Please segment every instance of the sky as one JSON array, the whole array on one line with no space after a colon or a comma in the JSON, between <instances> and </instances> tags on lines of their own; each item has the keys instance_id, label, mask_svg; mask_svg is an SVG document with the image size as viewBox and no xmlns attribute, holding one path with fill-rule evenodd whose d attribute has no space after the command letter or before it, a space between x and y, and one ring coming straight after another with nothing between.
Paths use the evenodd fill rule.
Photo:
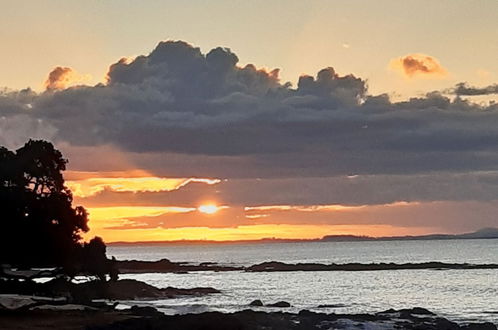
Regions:
<instances>
[{"instance_id":1,"label":"sky","mask_svg":"<svg viewBox=\"0 0 498 330\"><path fill-rule=\"evenodd\" d=\"M187 3L164 1L3 1L0 16L0 144L15 150L30 138L51 140L70 161L65 177L77 203L90 210L90 235L100 235L107 241L134 241L196 239L228 240L268 238L315 238L330 234L387 235L412 235L438 232L457 233L498 226L498 61L498 2L448 0L408 3L397 1L191 1Z\"/></svg>"}]
</instances>

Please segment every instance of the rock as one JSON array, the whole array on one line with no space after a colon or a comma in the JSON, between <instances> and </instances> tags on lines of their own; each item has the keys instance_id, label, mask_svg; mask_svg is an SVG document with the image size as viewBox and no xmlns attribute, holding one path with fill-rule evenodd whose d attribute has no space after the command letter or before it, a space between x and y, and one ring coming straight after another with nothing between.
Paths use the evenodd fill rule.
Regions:
<instances>
[{"instance_id":1,"label":"rock","mask_svg":"<svg viewBox=\"0 0 498 330\"><path fill-rule=\"evenodd\" d=\"M96 311L99 309L89 306L85 305L73 304L64 304L62 305L41 305L33 307L32 310L44 310L63 311Z\"/></svg>"},{"instance_id":2,"label":"rock","mask_svg":"<svg viewBox=\"0 0 498 330\"><path fill-rule=\"evenodd\" d=\"M436 314L424 308L419 307L415 307L411 309L406 309L407 313L408 312L413 315L436 315ZM401 310L404 311L406 311L405 310Z\"/></svg>"},{"instance_id":3,"label":"rock","mask_svg":"<svg viewBox=\"0 0 498 330\"><path fill-rule=\"evenodd\" d=\"M460 329L460 326L456 323L443 318L437 318L435 321L435 325L436 329L452 330L456 330Z\"/></svg>"},{"instance_id":4,"label":"rock","mask_svg":"<svg viewBox=\"0 0 498 330\"><path fill-rule=\"evenodd\" d=\"M73 283L61 278L57 278L44 283L28 283L16 281L0 281L0 292L21 294L27 296L38 295L58 297L64 301L77 304L93 305L92 301L96 299L123 300L130 300L144 298L171 298L179 296L198 296L221 292L213 288L199 288L181 289L169 287L164 289L155 287L146 283L140 281L128 279L119 280L114 282L91 281L80 283ZM5 304L13 304L18 302L10 301ZM4 299L0 301L0 305L3 305ZM19 295L11 295L14 297Z\"/></svg>"},{"instance_id":5,"label":"rock","mask_svg":"<svg viewBox=\"0 0 498 330\"><path fill-rule=\"evenodd\" d=\"M218 312L208 312L197 314L165 315L157 312L152 308L134 307L135 313L120 311L109 312L95 311L37 311L31 314L10 314L11 317L0 316L0 329L46 329L47 324L54 325L53 320L65 315L68 323L63 323L59 320L54 329L120 330L162 330L166 329L185 330L260 330L264 329L279 330L356 329L400 329L423 330L455 330L459 329L472 330L498 330L492 323L476 323L460 325L441 317L427 316L415 316L405 312L408 318L400 317L402 313L398 310L393 313L381 315L383 313L371 314L334 314L316 313L304 310L296 314L278 311L270 313L248 309L242 311L226 314ZM24 321L28 326L18 327Z\"/></svg>"},{"instance_id":6,"label":"rock","mask_svg":"<svg viewBox=\"0 0 498 330\"><path fill-rule=\"evenodd\" d=\"M397 311L391 308L389 309L379 313L377 314L388 314L397 313Z\"/></svg>"},{"instance_id":7,"label":"rock","mask_svg":"<svg viewBox=\"0 0 498 330\"><path fill-rule=\"evenodd\" d=\"M461 327L462 330L497 330L497 326L492 323L488 322L483 322L485 323L472 323Z\"/></svg>"},{"instance_id":8,"label":"rock","mask_svg":"<svg viewBox=\"0 0 498 330\"><path fill-rule=\"evenodd\" d=\"M131 307L130 312L134 315L140 316L151 317L163 315L161 312L157 311L154 307L148 306L137 306L135 305Z\"/></svg>"},{"instance_id":9,"label":"rock","mask_svg":"<svg viewBox=\"0 0 498 330\"><path fill-rule=\"evenodd\" d=\"M156 261L148 261L128 260L116 261L116 266L119 270L120 273L169 273L169 272L181 274L192 271L238 271L243 270L243 267L238 267L224 266L209 262L196 265L189 264L184 262L173 262L167 259L163 259Z\"/></svg>"},{"instance_id":10,"label":"rock","mask_svg":"<svg viewBox=\"0 0 498 330\"><path fill-rule=\"evenodd\" d=\"M431 262L413 263L402 263L398 264L394 263L350 263L340 264L302 263L292 264L273 261L265 262L245 268L245 271L250 272L273 272L296 271L367 271L390 270L423 269L498 269L498 264L478 264L456 263Z\"/></svg>"},{"instance_id":11,"label":"rock","mask_svg":"<svg viewBox=\"0 0 498 330\"><path fill-rule=\"evenodd\" d=\"M268 307L273 307L286 308L291 307L291 304L285 301L279 301L279 302L271 304L265 305Z\"/></svg>"},{"instance_id":12,"label":"rock","mask_svg":"<svg viewBox=\"0 0 498 330\"><path fill-rule=\"evenodd\" d=\"M248 305L251 306L263 306L263 304L261 300L258 299L253 301Z\"/></svg>"},{"instance_id":13,"label":"rock","mask_svg":"<svg viewBox=\"0 0 498 330\"><path fill-rule=\"evenodd\" d=\"M317 308L340 308L345 307L348 305L342 304L321 304L323 305L318 305Z\"/></svg>"},{"instance_id":14,"label":"rock","mask_svg":"<svg viewBox=\"0 0 498 330\"><path fill-rule=\"evenodd\" d=\"M4 309L7 310L14 310L19 309L24 307L28 307L32 305L36 304L36 302L33 298L28 296L14 295L1 295L0 298L0 310Z\"/></svg>"}]
</instances>

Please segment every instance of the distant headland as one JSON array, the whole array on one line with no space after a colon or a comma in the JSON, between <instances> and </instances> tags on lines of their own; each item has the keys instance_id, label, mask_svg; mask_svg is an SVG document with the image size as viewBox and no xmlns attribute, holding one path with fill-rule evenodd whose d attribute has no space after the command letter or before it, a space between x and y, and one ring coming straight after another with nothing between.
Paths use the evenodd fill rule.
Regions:
<instances>
[{"instance_id":1,"label":"distant headland","mask_svg":"<svg viewBox=\"0 0 498 330\"><path fill-rule=\"evenodd\" d=\"M266 238L255 240L229 240L225 241L207 240L181 240L159 241L148 241L126 242L121 241L106 243L109 245L128 245L143 244L150 245L173 244L189 244L193 245L210 244L253 244L276 243L294 243L317 242L344 242L367 241L392 241L423 240L444 240L467 239L498 239L498 228L483 228L473 232L458 234L432 234L413 236L409 235L405 236L386 236L378 237L354 235L328 235L315 239L292 239L270 238Z\"/></svg>"}]
</instances>

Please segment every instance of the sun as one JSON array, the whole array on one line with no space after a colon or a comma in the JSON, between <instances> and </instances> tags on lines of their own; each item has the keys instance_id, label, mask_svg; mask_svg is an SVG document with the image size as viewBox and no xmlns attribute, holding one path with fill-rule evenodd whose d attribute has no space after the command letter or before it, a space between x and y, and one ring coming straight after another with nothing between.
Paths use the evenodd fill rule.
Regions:
<instances>
[{"instance_id":1,"label":"sun","mask_svg":"<svg viewBox=\"0 0 498 330\"><path fill-rule=\"evenodd\" d=\"M219 209L216 205L212 204L205 204L207 205L202 205L198 207L198 211L202 213L208 214L212 214L216 213Z\"/></svg>"}]
</instances>

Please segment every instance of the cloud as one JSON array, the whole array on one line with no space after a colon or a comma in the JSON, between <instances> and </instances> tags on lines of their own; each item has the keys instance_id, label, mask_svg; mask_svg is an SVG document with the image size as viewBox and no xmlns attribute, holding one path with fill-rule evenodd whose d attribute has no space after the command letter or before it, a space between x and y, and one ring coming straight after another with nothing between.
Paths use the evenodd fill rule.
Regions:
<instances>
[{"instance_id":1,"label":"cloud","mask_svg":"<svg viewBox=\"0 0 498 330\"><path fill-rule=\"evenodd\" d=\"M68 67L64 67L58 66L51 71L45 83L46 90L62 90L87 81L92 78L88 75L83 75Z\"/></svg>"},{"instance_id":2,"label":"cloud","mask_svg":"<svg viewBox=\"0 0 498 330\"><path fill-rule=\"evenodd\" d=\"M156 192L177 190L191 183L202 183L210 185L219 183L221 180L217 179L197 178L164 178L148 176L144 176L132 177L133 173L123 173L123 177L103 177L95 176L90 178L79 180L70 180L66 181L66 185L70 188L74 196L79 197L87 197L96 195L105 190L117 192L130 192L134 193L141 192Z\"/></svg>"},{"instance_id":3,"label":"cloud","mask_svg":"<svg viewBox=\"0 0 498 330\"><path fill-rule=\"evenodd\" d=\"M90 208L90 215L96 214L97 221L101 219L108 219L107 228L124 230L135 229L151 229L160 228L164 229L196 227L223 228L236 228L241 226L262 225L287 225L298 226L307 225L326 226L349 225L359 226L368 225L384 225L388 224L396 227L413 228L451 228L451 232L462 232L496 225L496 213L498 209L498 201L494 200L490 202L417 202L409 203L403 202L353 207L341 207L337 205L315 205L301 206L297 205L275 206L262 206L254 208L239 208L233 207L225 208L212 215L204 214L193 209L176 207L164 208L140 207L126 208Z\"/></svg>"},{"instance_id":4,"label":"cloud","mask_svg":"<svg viewBox=\"0 0 498 330\"><path fill-rule=\"evenodd\" d=\"M57 128L56 128L42 119L33 118L28 114L18 114L10 116L0 116L0 146L5 146L9 148L16 148L23 144L30 139L40 139L51 140L56 136Z\"/></svg>"},{"instance_id":5,"label":"cloud","mask_svg":"<svg viewBox=\"0 0 498 330\"><path fill-rule=\"evenodd\" d=\"M458 83L453 90L449 90L453 93L460 96L470 96L487 95L498 94L498 84L495 84L483 87L478 88L480 87L469 86L468 84L464 83Z\"/></svg>"},{"instance_id":6,"label":"cloud","mask_svg":"<svg viewBox=\"0 0 498 330\"><path fill-rule=\"evenodd\" d=\"M121 161L135 168L144 168L156 177L206 177L237 179L248 178L331 177L335 176L414 174L433 172L487 171L495 169L498 162L498 105L479 105L457 98L451 99L436 92L402 102L391 102L387 95L369 95L366 80L351 74L339 74L331 67L322 69L315 75L303 75L295 87L279 81L278 70L263 70L251 65L239 66L237 56L228 48L215 48L204 55L198 48L181 41L160 42L150 54L116 62L110 66L107 84L73 87L56 92L4 94L0 99L0 117L10 121L21 114L27 123L40 123L52 129L50 139L73 150L79 148L89 155L95 152L95 158L71 154L71 158L87 164L109 162L97 151L107 148L125 159L112 165L117 167ZM2 131L0 136L4 141L14 137L18 132ZM424 61L418 71L437 71Z\"/></svg>"},{"instance_id":7,"label":"cloud","mask_svg":"<svg viewBox=\"0 0 498 330\"><path fill-rule=\"evenodd\" d=\"M441 66L441 65L437 59L433 57L428 55L415 53L407 55L391 60L390 64L390 68L398 72L404 76L408 78L441 78L446 76L447 72L445 68Z\"/></svg>"},{"instance_id":8,"label":"cloud","mask_svg":"<svg viewBox=\"0 0 498 330\"><path fill-rule=\"evenodd\" d=\"M200 183L191 183L177 190L158 192L120 192L104 190L95 195L77 199L78 203L92 207L98 207L111 205L132 206L148 205L152 206L175 205L186 207L195 207L204 201L208 201L241 207L292 205L327 205L334 204L343 207L352 207L366 205L391 204L401 201L412 202L449 201L463 201L472 200L485 202L494 200L498 194L498 171L489 172L447 173L380 175L359 175L352 179L346 176L326 177L304 177L253 179L235 179L225 180L215 185L208 185Z\"/></svg>"}]
</instances>

